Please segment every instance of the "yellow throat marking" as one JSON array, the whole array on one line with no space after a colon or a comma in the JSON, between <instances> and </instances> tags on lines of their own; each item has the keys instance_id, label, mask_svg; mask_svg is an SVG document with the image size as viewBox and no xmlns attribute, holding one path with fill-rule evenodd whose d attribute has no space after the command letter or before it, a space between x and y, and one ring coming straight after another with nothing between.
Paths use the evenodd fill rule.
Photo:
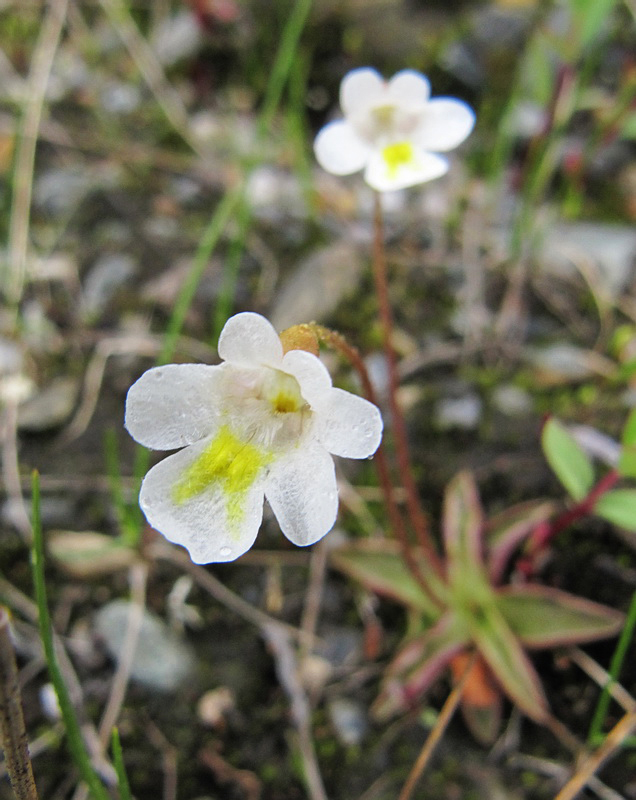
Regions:
<instances>
[{"instance_id":1,"label":"yellow throat marking","mask_svg":"<svg viewBox=\"0 0 636 800\"><path fill-rule=\"evenodd\" d=\"M235 523L240 522L243 512L243 502L247 493L259 474L273 459L272 453L238 439L227 426L223 426L203 452L187 467L174 487L172 493L173 501L177 504L181 504L204 491L213 484L218 484L226 496L228 518Z\"/></svg>"},{"instance_id":2,"label":"yellow throat marking","mask_svg":"<svg viewBox=\"0 0 636 800\"><path fill-rule=\"evenodd\" d=\"M387 166L390 176L394 177L400 167L412 163L414 159L414 148L410 142L399 142L384 147L382 151L382 156Z\"/></svg>"}]
</instances>

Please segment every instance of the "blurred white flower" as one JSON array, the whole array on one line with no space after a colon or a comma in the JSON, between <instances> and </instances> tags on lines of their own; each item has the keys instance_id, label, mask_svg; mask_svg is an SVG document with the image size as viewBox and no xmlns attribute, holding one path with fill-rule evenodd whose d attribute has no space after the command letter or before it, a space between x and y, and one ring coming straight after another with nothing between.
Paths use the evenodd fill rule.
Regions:
<instances>
[{"instance_id":1,"label":"blurred white flower","mask_svg":"<svg viewBox=\"0 0 636 800\"><path fill-rule=\"evenodd\" d=\"M333 174L346 175L365 169L364 177L367 183L378 191L401 189L439 177L448 170L448 159L436 154L456 148L471 132L476 118L471 108L460 100L444 97L430 98L430 84L425 76L412 70L402 70L387 82L373 68L359 68L345 75L340 88L340 104L345 118L328 124L319 132L314 144L316 158L322 167Z\"/></svg>"},{"instance_id":2,"label":"blurred white flower","mask_svg":"<svg viewBox=\"0 0 636 800\"><path fill-rule=\"evenodd\" d=\"M194 563L205 563L234 560L252 546L261 523L265 495L286 537L299 546L311 545L331 529L337 516L338 496L332 455L363 459L374 453L381 439L382 421L378 409L364 399L333 387L328 371L316 356L301 349L285 353L279 337L266 319L255 313L240 313L229 319L220 336L218 351L224 362L217 366L185 364L156 367L145 372L127 393L125 425L135 440L152 449L183 449L160 462L147 473L140 491L140 504L150 524L171 541L186 546Z\"/></svg>"}]
</instances>

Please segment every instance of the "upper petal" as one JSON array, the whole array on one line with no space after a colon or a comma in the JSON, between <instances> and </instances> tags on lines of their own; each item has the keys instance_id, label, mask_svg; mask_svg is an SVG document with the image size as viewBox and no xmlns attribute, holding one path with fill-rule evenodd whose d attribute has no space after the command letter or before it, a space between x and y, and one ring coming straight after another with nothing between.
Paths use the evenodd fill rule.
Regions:
<instances>
[{"instance_id":1,"label":"upper petal","mask_svg":"<svg viewBox=\"0 0 636 800\"><path fill-rule=\"evenodd\" d=\"M220 402L219 391L220 378L224 367L193 364L181 364L156 367L145 372L129 389L126 401L125 426L133 438L146 447L166 450L179 448L197 441L211 434L218 424Z\"/></svg>"},{"instance_id":2,"label":"upper petal","mask_svg":"<svg viewBox=\"0 0 636 800\"><path fill-rule=\"evenodd\" d=\"M320 445L314 444L296 449L272 465L265 487L265 495L277 519L282 531L290 541L299 546L310 545L324 536L334 526L338 508L338 496L334 465L331 457Z\"/></svg>"},{"instance_id":3,"label":"upper petal","mask_svg":"<svg viewBox=\"0 0 636 800\"><path fill-rule=\"evenodd\" d=\"M389 163L381 150L373 154L365 171L365 180L370 186L378 191L390 191L410 187L434 179L448 172L448 161L441 156L421 151L419 148L414 148L412 157L408 161L404 161L398 164Z\"/></svg>"},{"instance_id":4,"label":"upper petal","mask_svg":"<svg viewBox=\"0 0 636 800\"><path fill-rule=\"evenodd\" d=\"M364 458L373 454L379 446L382 437L383 423L379 408L363 398L337 388L332 388L328 399L316 413L315 436L328 451L336 455L351 458Z\"/></svg>"},{"instance_id":5,"label":"upper petal","mask_svg":"<svg viewBox=\"0 0 636 800\"><path fill-rule=\"evenodd\" d=\"M473 129L475 122L475 115L472 109L464 102L453 98L438 97L428 102L422 111L420 123L414 137L422 149L438 152L443 152L453 149L466 139Z\"/></svg>"},{"instance_id":6,"label":"upper petal","mask_svg":"<svg viewBox=\"0 0 636 800\"><path fill-rule=\"evenodd\" d=\"M386 84L382 76L373 68L366 67L353 70L345 75L340 86L340 105L343 112L346 116L353 115L374 104L386 90Z\"/></svg>"},{"instance_id":7,"label":"upper petal","mask_svg":"<svg viewBox=\"0 0 636 800\"><path fill-rule=\"evenodd\" d=\"M150 525L160 532L170 541L183 546L188 550L193 561L199 564L234 560L252 546L262 521L264 472L238 497L229 496L221 481L217 481L185 498L179 492L184 476L209 445L208 439L166 458L151 469L143 481L139 499L140 505Z\"/></svg>"},{"instance_id":8,"label":"upper petal","mask_svg":"<svg viewBox=\"0 0 636 800\"><path fill-rule=\"evenodd\" d=\"M228 319L220 335L218 346L219 356L225 361L241 365L250 366L266 364L278 367L284 351L279 337L272 325L262 315L251 312L242 312Z\"/></svg>"},{"instance_id":9,"label":"upper petal","mask_svg":"<svg viewBox=\"0 0 636 800\"><path fill-rule=\"evenodd\" d=\"M331 376L325 366L317 357L310 353L302 350L291 350L283 357L282 369L295 377L298 382L303 398L313 407L319 406L328 396L332 388Z\"/></svg>"},{"instance_id":10,"label":"upper petal","mask_svg":"<svg viewBox=\"0 0 636 800\"><path fill-rule=\"evenodd\" d=\"M345 120L340 120L329 123L321 129L314 142L314 150L316 158L321 167L332 174L341 175L351 174L363 168L367 162L371 151L369 147L355 131L353 127Z\"/></svg>"},{"instance_id":11,"label":"upper petal","mask_svg":"<svg viewBox=\"0 0 636 800\"><path fill-rule=\"evenodd\" d=\"M388 95L391 101L399 105L410 106L419 106L427 102L430 96L430 84L427 78L422 74L413 70L405 69L395 74L388 83Z\"/></svg>"}]
</instances>

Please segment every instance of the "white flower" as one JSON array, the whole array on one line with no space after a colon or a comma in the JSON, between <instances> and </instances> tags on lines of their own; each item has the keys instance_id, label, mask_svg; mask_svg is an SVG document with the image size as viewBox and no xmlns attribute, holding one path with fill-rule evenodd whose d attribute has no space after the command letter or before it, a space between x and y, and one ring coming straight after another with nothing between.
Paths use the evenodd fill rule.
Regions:
<instances>
[{"instance_id":1,"label":"white flower","mask_svg":"<svg viewBox=\"0 0 636 800\"><path fill-rule=\"evenodd\" d=\"M338 175L347 175L365 168L365 180L374 189L381 191L400 189L439 177L448 170L448 159L436 154L456 148L470 133L475 123L474 113L466 103L453 98L441 97L430 99L430 84L425 76L412 70L401 70L387 83L375 69L359 68L345 75L340 88L340 104L346 119L331 122L319 132L314 144L316 159L325 170Z\"/></svg>"},{"instance_id":2,"label":"white flower","mask_svg":"<svg viewBox=\"0 0 636 800\"><path fill-rule=\"evenodd\" d=\"M145 372L128 392L125 425L135 440L152 449L183 449L160 462L147 473L140 491L140 504L150 524L171 541L186 546L194 563L204 563L234 560L252 546L261 523L265 495L286 537L301 547L316 542L333 527L337 514L338 494L332 455L363 459L374 453L381 439L382 421L378 409L364 399L333 387L328 371L316 356L299 349L284 353L280 338L267 320L255 313L240 313L229 319L221 334L217 351L225 363L216 366L185 364L156 367Z\"/></svg>"}]
</instances>

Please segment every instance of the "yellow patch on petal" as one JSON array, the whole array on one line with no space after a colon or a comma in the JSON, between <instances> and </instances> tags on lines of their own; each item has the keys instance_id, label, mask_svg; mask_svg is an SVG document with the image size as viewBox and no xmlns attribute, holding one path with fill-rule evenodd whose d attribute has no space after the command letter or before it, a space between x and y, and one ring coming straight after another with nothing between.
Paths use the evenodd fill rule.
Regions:
<instances>
[{"instance_id":1,"label":"yellow patch on petal","mask_svg":"<svg viewBox=\"0 0 636 800\"><path fill-rule=\"evenodd\" d=\"M384 147L382 151L382 156L387 166L390 176L394 177L400 167L412 163L414 159L414 148L410 142L399 142Z\"/></svg>"},{"instance_id":2,"label":"yellow patch on petal","mask_svg":"<svg viewBox=\"0 0 636 800\"><path fill-rule=\"evenodd\" d=\"M306 403L300 392L300 387L296 379L292 376L280 371L272 371L272 377L263 388L263 395L271 405L272 410L277 414L288 414L298 412L302 410Z\"/></svg>"},{"instance_id":3,"label":"yellow patch on petal","mask_svg":"<svg viewBox=\"0 0 636 800\"><path fill-rule=\"evenodd\" d=\"M234 435L228 427L224 426L219 431L210 444L184 472L173 489L173 501L180 505L214 484L218 484L227 497L227 512L231 521L239 522L243 513L243 502L248 491L263 468L272 461L273 455L266 450L240 440Z\"/></svg>"}]
</instances>

